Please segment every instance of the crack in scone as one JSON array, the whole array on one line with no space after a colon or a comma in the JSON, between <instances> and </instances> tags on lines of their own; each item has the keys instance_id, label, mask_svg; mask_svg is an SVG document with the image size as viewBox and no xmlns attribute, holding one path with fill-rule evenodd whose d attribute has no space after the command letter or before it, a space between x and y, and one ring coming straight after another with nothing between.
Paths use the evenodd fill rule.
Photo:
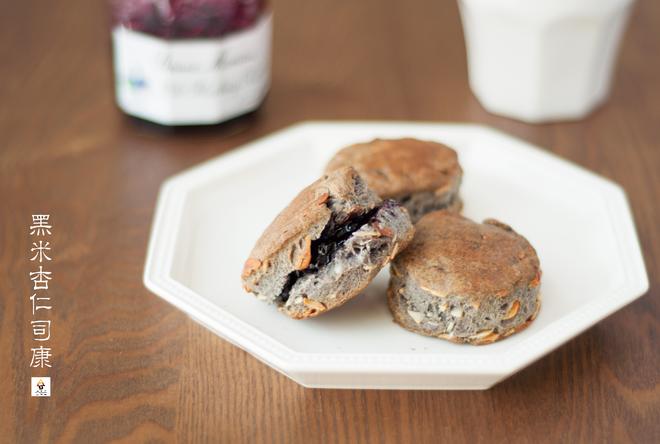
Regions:
<instances>
[{"instance_id":1,"label":"crack in scone","mask_svg":"<svg viewBox=\"0 0 660 444\"><path fill-rule=\"evenodd\" d=\"M401 196L394 198L407 209L412 220L416 221L426 214L434 211L446 209L451 211L460 212L462 208L462 202L457 190L455 192L438 195L432 191L420 192Z\"/></svg>"}]
</instances>

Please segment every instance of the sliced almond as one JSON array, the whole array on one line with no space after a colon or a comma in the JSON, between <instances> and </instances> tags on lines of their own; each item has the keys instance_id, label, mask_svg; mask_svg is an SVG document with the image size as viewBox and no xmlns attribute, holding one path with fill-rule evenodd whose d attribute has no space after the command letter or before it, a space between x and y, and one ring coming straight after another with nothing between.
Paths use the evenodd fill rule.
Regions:
<instances>
[{"instance_id":1,"label":"sliced almond","mask_svg":"<svg viewBox=\"0 0 660 444\"><path fill-rule=\"evenodd\" d=\"M534 288L538 286L539 286L541 277L541 272L539 269L536 274L534 278L529 284L529 288Z\"/></svg>"},{"instance_id":2,"label":"sliced almond","mask_svg":"<svg viewBox=\"0 0 660 444\"><path fill-rule=\"evenodd\" d=\"M476 333L475 335L471 336L471 339L482 339L491 335L494 331L493 329L489 329L487 330L483 330Z\"/></svg>"},{"instance_id":3,"label":"sliced almond","mask_svg":"<svg viewBox=\"0 0 660 444\"><path fill-rule=\"evenodd\" d=\"M303 297L303 304L307 307L309 308L309 315L312 316L319 314L327 310L327 308L322 302L310 299L305 297L304 299Z\"/></svg>"},{"instance_id":4,"label":"sliced almond","mask_svg":"<svg viewBox=\"0 0 660 444\"><path fill-rule=\"evenodd\" d=\"M520 306L520 302L517 300L515 300L503 318L503 320L507 320L513 318L518 313Z\"/></svg>"},{"instance_id":5,"label":"sliced almond","mask_svg":"<svg viewBox=\"0 0 660 444\"><path fill-rule=\"evenodd\" d=\"M420 286L420 290L421 289L426 292L438 297L446 297L446 293L440 293L439 291L432 289L428 287Z\"/></svg>"},{"instance_id":6,"label":"sliced almond","mask_svg":"<svg viewBox=\"0 0 660 444\"><path fill-rule=\"evenodd\" d=\"M306 236L303 242L302 249L302 256L296 268L297 270L301 270L306 269L309 265L311 261L311 236Z\"/></svg>"},{"instance_id":7,"label":"sliced almond","mask_svg":"<svg viewBox=\"0 0 660 444\"><path fill-rule=\"evenodd\" d=\"M388 227L382 227L378 224L377 223L373 225L379 233L384 236L389 237L393 237L393 231Z\"/></svg>"},{"instance_id":8,"label":"sliced almond","mask_svg":"<svg viewBox=\"0 0 660 444\"><path fill-rule=\"evenodd\" d=\"M456 343L460 343L464 342L464 340L455 336L452 334L439 334L441 335L437 335L437 337Z\"/></svg>"},{"instance_id":9,"label":"sliced almond","mask_svg":"<svg viewBox=\"0 0 660 444\"><path fill-rule=\"evenodd\" d=\"M456 318L462 318L463 316L463 310L457 307L455 308L453 308L450 312L451 315Z\"/></svg>"},{"instance_id":10,"label":"sliced almond","mask_svg":"<svg viewBox=\"0 0 660 444\"><path fill-rule=\"evenodd\" d=\"M425 316L421 313L415 311L409 310L407 310L407 312L412 319L418 324L421 323L424 317Z\"/></svg>"},{"instance_id":11,"label":"sliced almond","mask_svg":"<svg viewBox=\"0 0 660 444\"><path fill-rule=\"evenodd\" d=\"M243 269L242 273L242 277L247 277L251 274L261 266L261 261L257 259L253 258L248 258L245 263Z\"/></svg>"},{"instance_id":12,"label":"sliced almond","mask_svg":"<svg viewBox=\"0 0 660 444\"><path fill-rule=\"evenodd\" d=\"M476 343L480 345L488 344L493 342L499 339L500 335L497 333L493 332L477 341Z\"/></svg>"},{"instance_id":13,"label":"sliced almond","mask_svg":"<svg viewBox=\"0 0 660 444\"><path fill-rule=\"evenodd\" d=\"M393 246L392 252L389 257L389 260L393 260L396 256L398 253L399 248L399 244L397 243L395 243L394 248Z\"/></svg>"},{"instance_id":14,"label":"sliced almond","mask_svg":"<svg viewBox=\"0 0 660 444\"><path fill-rule=\"evenodd\" d=\"M516 328L511 328L503 333L502 335L503 339L505 337L507 337L516 332Z\"/></svg>"},{"instance_id":15,"label":"sliced almond","mask_svg":"<svg viewBox=\"0 0 660 444\"><path fill-rule=\"evenodd\" d=\"M324 192L317 198L316 203L319 205L323 204L327 201L329 197L329 193L328 192Z\"/></svg>"}]
</instances>

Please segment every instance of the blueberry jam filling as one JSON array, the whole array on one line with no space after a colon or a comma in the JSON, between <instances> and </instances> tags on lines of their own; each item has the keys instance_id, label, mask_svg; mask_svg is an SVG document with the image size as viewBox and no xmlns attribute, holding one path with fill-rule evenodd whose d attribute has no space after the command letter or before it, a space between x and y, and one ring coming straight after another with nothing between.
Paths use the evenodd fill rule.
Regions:
<instances>
[{"instance_id":1,"label":"blueberry jam filling","mask_svg":"<svg viewBox=\"0 0 660 444\"><path fill-rule=\"evenodd\" d=\"M355 215L342 222L338 222L332 219L326 226L318 239L311 241L311 260L309 266L303 270L297 270L290 273L280 294L277 299L284 304L289 298L290 292L297 280L303 276L317 271L331 262L337 250L361 227L370 222L382 207L380 206L361 214Z\"/></svg>"}]
</instances>

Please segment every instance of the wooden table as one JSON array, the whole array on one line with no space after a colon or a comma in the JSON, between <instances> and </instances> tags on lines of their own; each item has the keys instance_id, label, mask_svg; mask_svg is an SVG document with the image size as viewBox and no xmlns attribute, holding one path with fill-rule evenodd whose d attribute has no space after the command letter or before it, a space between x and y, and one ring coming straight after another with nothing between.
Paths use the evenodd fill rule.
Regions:
<instances>
[{"instance_id":1,"label":"wooden table","mask_svg":"<svg viewBox=\"0 0 660 444\"><path fill-rule=\"evenodd\" d=\"M526 442L660 442L659 328L660 214L660 2L638 0L624 44L610 101L582 122L531 126L486 113L468 89L463 39L456 4L453 0L275 2L276 20L272 90L259 113L220 127L170 130L139 123L122 115L114 106L107 13L103 1L38 2L34 0L4 3L0 15L0 306L0 442L202 441L233 442L483 442L512 440ZM488 392L442 392L330 390L306 390L205 329L143 287L141 275L158 186L166 177L273 131L305 119L385 119L479 122L507 131L622 184L628 192L651 281L650 293ZM50 213L52 222L53 369L53 397L40 400L29 396L30 376L43 373L30 367L32 340L30 237L27 232L33 213Z\"/></svg>"}]
</instances>

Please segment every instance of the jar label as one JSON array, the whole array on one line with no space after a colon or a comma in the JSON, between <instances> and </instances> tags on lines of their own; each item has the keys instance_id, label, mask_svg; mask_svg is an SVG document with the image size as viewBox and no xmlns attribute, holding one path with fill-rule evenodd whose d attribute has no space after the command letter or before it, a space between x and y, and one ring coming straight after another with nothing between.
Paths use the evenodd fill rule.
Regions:
<instances>
[{"instance_id":1,"label":"jar label","mask_svg":"<svg viewBox=\"0 0 660 444\"><path fill-rule=\"evenodd\" d=\"M263 15L253 27L221 38L211 39L167 40L127 29L120 26L113 30L114 61L117 103L126 113L166 125L203 124L217 123L256 109L264 98L270 84L270 57L272 26L272 13Z\"/></svg>"}]
</instances>

